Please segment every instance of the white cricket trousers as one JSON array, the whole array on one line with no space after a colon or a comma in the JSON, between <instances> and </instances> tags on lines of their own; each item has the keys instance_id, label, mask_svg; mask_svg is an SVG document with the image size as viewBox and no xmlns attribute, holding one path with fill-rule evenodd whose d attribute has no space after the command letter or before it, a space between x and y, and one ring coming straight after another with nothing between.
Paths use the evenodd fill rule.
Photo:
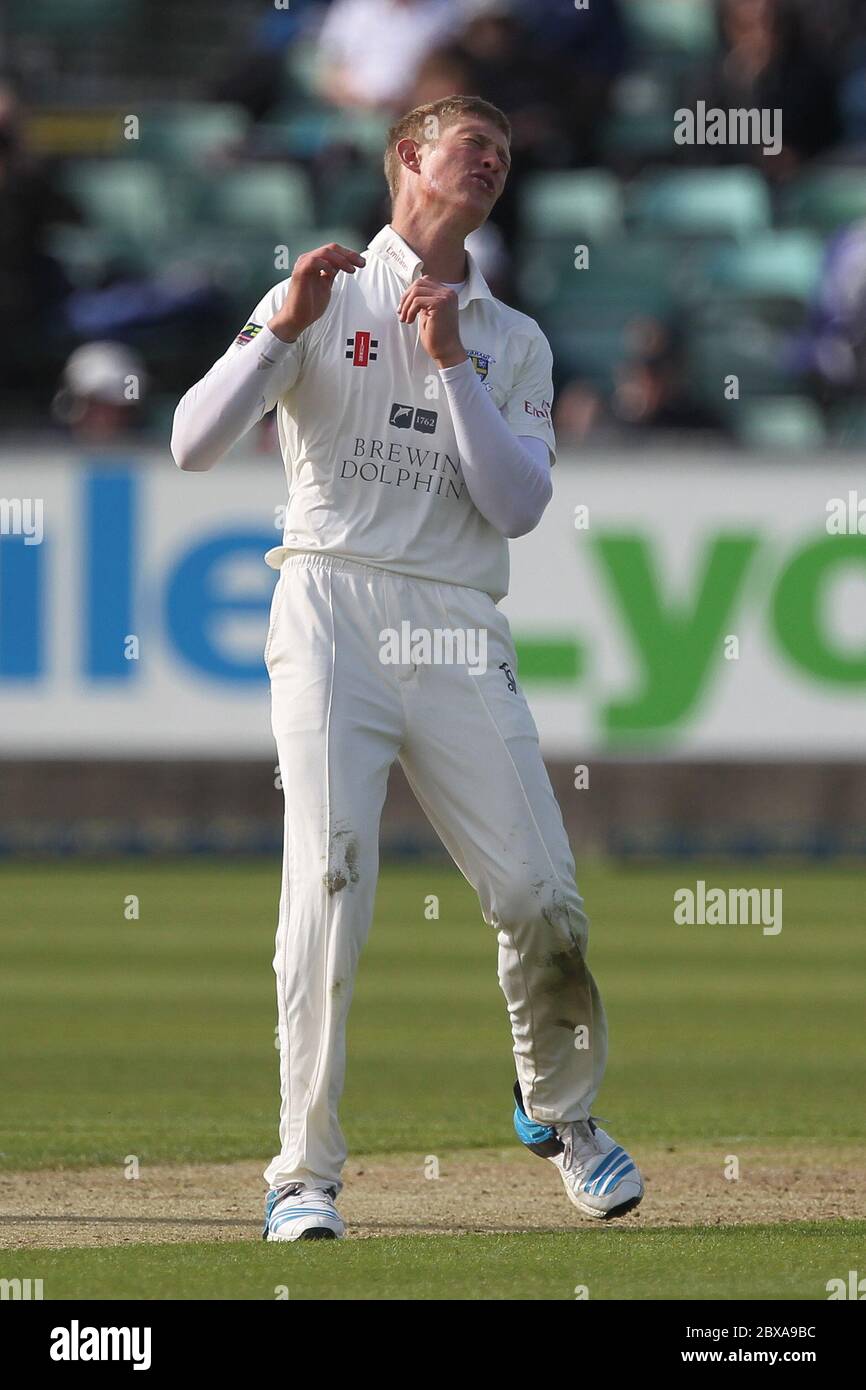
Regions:
<instances>
[{"instance_id":1,"label":"white cricket trousers","mask_svg":"<svg viewBox=\"0 0 866 1390\"><path fill-rule=\"evenodd\" d=\"M378 870L379 827L389 769L397 758L421 806L461 872L478 894L483 918L497 933L499 980L508 1008L517 1074L529 1118L548 1123L587 1118L601 1082L607 1054L607 1025L598 990L585 961L588 929L562 818L540 752L536 726L518 684L516 656L507 620L488 595L467 587L421 579L329 555L296 552L283 561L272 604L265 659L271 682L272 720L285 799L284 861L274 966L277 983L281 1080L280 1151L263 1173L270 1186L291 1181L342 1188L341 1172L347 1152L337 1113L344 1082L346 1025L358 960L370 928ZM400 631L405 620L416 630L487 631L487 663L481 675L457 664L384 664L380 657L385 629Z\"/></svg>"}]
</instances>

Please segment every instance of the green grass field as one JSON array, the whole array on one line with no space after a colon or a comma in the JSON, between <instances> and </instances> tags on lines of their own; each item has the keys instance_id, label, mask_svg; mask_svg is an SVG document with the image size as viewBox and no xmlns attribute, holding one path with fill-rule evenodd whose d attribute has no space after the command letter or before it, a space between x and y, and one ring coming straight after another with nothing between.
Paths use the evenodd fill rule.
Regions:
<instances>
[{"instance_id":1,"label":"green grass field","mask_svg":"<svg viewBox=\"0 0 866 1390\"><path fill-rule=\"evenodd\" d=\"M0 1040L5 1071L0 1114L0 1171L117 1164L133 1153L145 1164L268 1160L276 1139L277 1085L271 952L279 874L275 863L127 862L104 866L77 864L0 867ZM611 1030L610 1064L596 1110L628 1147L759 1144L792 1153L802 1144L864 1141L862 987L866 954L862 915L866 873L851 870L693 865L659 869L588 865L578 876L592 922L590 961L605 998ZM573 1228L565 1203L562 1232L362 1239L337 1246L265 1247L257 1241L40 1250L40 1269L51 1272L57 1297L271 1297L276 1283L288 1282L292 1297L572 1298L574 1285L592 1278L595 1297L820 1297L825 1276L864 1265L864 1222L846 1220L647 1230ZM362 962L350 1024L348 1075L342 1117L352 1155L432 1153L512 1146L510 1033L495 973L496 944L470 889L450 867L384 868L372 936ZM673 891L701 877L716 886L773 886L784 891L784 928L775 938L754 927L673 926ZM28 1252L6 1249L0 1275L23 1273ZM425 919L425 897L440 896L439 920ZM128 896L139 898L139 920L126 920Z\"/></svg>"}]
</instances>

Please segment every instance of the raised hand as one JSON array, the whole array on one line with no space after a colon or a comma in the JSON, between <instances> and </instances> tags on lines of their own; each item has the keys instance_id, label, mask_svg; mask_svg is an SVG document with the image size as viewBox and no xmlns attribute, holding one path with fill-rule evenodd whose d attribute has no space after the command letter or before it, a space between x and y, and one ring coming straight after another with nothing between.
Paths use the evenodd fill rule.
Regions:
<instances>
[{"instance_id":1,"label":"raised hand","mask_svg":"<svg viewBox=\"0 0 866 1390\"><path fill-rule=\"evenodd\" d=\"M283 341L292 342L308 327L322 316L327 309L334 280L340 271L353 275L356 269L364 267L366 263L358 253L332 242L303 254L297 260L292 271L289 290L281 308L269 321L267 325L275 335Z\"/></svg>"}]
</instances>

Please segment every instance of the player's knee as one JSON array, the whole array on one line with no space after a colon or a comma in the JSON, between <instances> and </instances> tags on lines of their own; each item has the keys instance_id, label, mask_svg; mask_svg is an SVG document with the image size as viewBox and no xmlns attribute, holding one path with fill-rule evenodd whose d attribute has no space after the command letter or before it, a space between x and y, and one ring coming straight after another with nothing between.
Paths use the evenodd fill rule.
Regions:
<instances>
[{"instance_id":1,"label":"player's knee","mask_svg":"<svg viewBox=\"0 0 866 1390\"><path fill-rule=\"evenodd\" d=\"M586 935L586 920L576 890L569 891L555 880L524 878L517 876L507 882L495 904L496 920L499 927L514 931L542 928L569 940L583 942Z\"/></svg>"}]
</instances>

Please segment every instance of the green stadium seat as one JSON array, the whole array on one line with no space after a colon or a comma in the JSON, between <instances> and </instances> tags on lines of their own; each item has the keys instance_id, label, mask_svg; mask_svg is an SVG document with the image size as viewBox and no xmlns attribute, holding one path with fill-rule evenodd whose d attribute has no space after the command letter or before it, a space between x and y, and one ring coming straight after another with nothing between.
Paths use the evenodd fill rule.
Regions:
<instances>
[{"instance_id":1,"label":"green stadium seat","mask_svg":"<svg viewBox=\"0 0 866 1390\"><path fill-rule=\"evenodd\" d=\"M731 420L737 440L746 448L782 452L818 450L826 444L826 432L822 415L817 405L809 398L797 396L786 396L767 399L752 399L731 403Z\"/></svg>"},{"instance_id":2,"label":"green stadium seat","mask_svg":"<svg viewBox=\"0 0 866 1390\"><path fill-rule=\"evenodd\" d=\"M292 228L309 224L314 210L309 179L304 171L286 166L262 166L241 168L216 175L207 187L197 212L199 219L220 227L245 228L252 232L271 235L280 243Z\"/></svg>"},{"instance_id":3,"label":"green stadium seat","mask_svg":"<svg viewBox=\"0 0 866 1390\"><path fill-rule=\"evenodd\" d=\"M135 142L129 142L134 151L147 158L178 163L197 168L212 155L242 143L249 127L249 117L239 105L212 103L178 103L165 106L144 107L140 115L140 139Z\"/></svg>"},{"instance_id":4,"label":"green stadium seat","mask_svg":"<svg viewBox=\"0 0 866 1390\"><path fill-rule=\"evenodd\" d=\"M86 218L98 230L129 241L132 245L160 240L167 234L172 220L170 196L163 170L155 164L137 160L70 160L63 166L62 177L64 186L81 208Z\"/></svg>"},{"instance_id":5,"label":"green stadium seat","mask_svg":"<svg viewBox=\"0 0 866 1390\"><path fill-rule=\"evenodd\" d=\"M252 135L256 148L284 158L310 159L321 153L330 144L345 137L346 119L345 114L313 102L305 102L302 109L278 107L267 118L257 123Z\"/></svg>"},{"instance_id":6,"label":"green stadium seat","mask_svg":"<svg viewBox=\"0 0 866 1390\"><path fill-rule=\"evenodd\" d=\"M188 237L186 260L205 268L234 304L237 317L241 318L248 314L271 286L288 277L295 259L304 252L324 243L335 241L343 245L363 247L365 239L356 228L344 225L294 227L282 239L289 249L286 266L275 267L274 237L245 229L218 227L199 227Z\"/></svg>"},{"instance_id":7,"label":"green stadium seat","mask_svg":"<svg viewBox=\"0 0 866 1390\"><path fill-rule=\"evenodd\" d=\"M744 399L773 395L790 395L797 387L786 364L790 340L790 331L770 324L748 308L734 311L727 304L706 304L688 328L684 366L691 393L711 409L720 411L724 421ZM740 402L725 400L725 381L730 376L737 376L739 383Z\"/></svg>"},{"instance_id":8,"label":"green stadium seat","mask_svg":"<svg viewBox=\"0 0 866 1390\"><path fill-rule=\"evenodd\" d=\"M381 167L383 159L390 119L375 112L366 112L362 111L352 114L347 125L345 137L353 146L365 154Z\"/></svg>"},{"instance_id":9,"label":"green stadium seat","mask_svg":"<svg viewBox=\"0 0 866 1390\"><path fill-rule=\"evenodd\" d=\"M256 148L273 155L306 160L326 153L329 146L337 144L353 146L381 166L388 121L375 113L348 113L310 98L299 108L292 104L279 106L254 128L251 136Z\"/></svg>"},{"instance_id":10,"label":"green stadium seat","mask_svg":"<svg viewBox=\"0 0 866 1390\"><path fill-rule=\"evenodd\" d=\"M575 268L574 235L526 242L518 266L518 279L522 297L532 309L545 315L578 312L587 319L611 309L630 308L633 312L664 313L672 306L676 296L676 281L681 262L676 245L658 240L613 239L589 246L589 263L586 269Z\"/></svg>"},{"instance_id":11,"label":"green stadium seat","mask_svg":"<svg viewBox=\"0 0 866 1390\"><path fill-rule=\"evenodd\" d=\"M525 234L536 237L553 236L591 239L616 235L622 231L623 201L619 182L613 174L599 170L585 171L559 171L537 174L526 180L521 189L521 217Z\"/></svg>"},{"instance_id":12,"label":"green stadium seat","mask_svg":"<svg viewBox=\"0 0 866 1390\"><path fill-rule=\"evenodd\" d=\"M771 220L770 198L765 184L758 171L747 168L687 171L667 171L643 176L631 187L628 203L629 219L637 231L647 234L699 237L725 235L737 240L753 236L769 228Z\"/></svg>"},{"instance_id":13,"label":"green stadium seat","mask_svg":"<svg viewBox=\"0 0 866 1390\"><path fill-rule=\"evenodd\" d=\"M829 415L829 435L833 444L841 448L855 448L861 451L866 444L866 402L843 402L831 408Z\"/></svg>"},{"instance_id":14,"label":"green stadium seat","mask_svg":"<svg viewBox=\"0 0 866 1390\"><path fill-rule=\"evenodd\" d=\"M609 315L605 320L590 324L572 324L545 325L548 330L557 374L563 379L578 377L591 383L605 392L611 391L615 385L617 368L630 356L630 344L629 331L635 315L621 310L615 318Z\"/></svg>"},{"instance_id":15,"label":"green stadium seat","mask_svg":"<svg viewBox=\"0 0 866 1390\"><path fill-rule=\"evenodd\" d=\"M807 231L790 230L763 233L745 242L725 245L713 251L707 258L703 267L707 289L712 293L743 299L788 299L806 302L812 298L819 283L823 259L823 244L820 238Z\"/></svg>"},{"instance_id":16,"label":"green stadium seat","mask_svg":"<svg viewBox=\"0 0 866 1390\"><path fill-rule=\"evenodd\" d=\"M578 271L574 266L574 236L531 243L520 263L521 292L528 308L539 316L552 344L557 371L564 375L579 375L606 390L613 385L615 369L632 351L631 339L634 323L641 318L670 320L677 301L678 248L665 243L617 239L590 246L588 268Z\"/></svg>"},{"instance_id":17,"label":"green stadium seat","mask_svg":"<svg viewBox=\"0 0 866 1390\"><path fill-rule=\"evenodd\" d=\"M839 92L844 134L843 141L846 145L862 144L866 139L866 64L861 53L860 64L842 80Z\"/></svg>"},{"instance_id":18,"label":"green stadium seat","mask_svg":"<svg viewBox=\"0 0 866 1390\"><path fill-rule=\"evenodd\" d=\"M646 53L665 51L680 52L692 58L711 53L717 44L717 34L711 0L626 0L624 12L628 29L636 47Z\"/></svg>"},{"instance_id":19,"label":"green stadium seat","mask_svg":"<svg viewBox=\"0 0 866 1390\"><path fill-rule=\"evenodd\" d=\"M820 170L803 176L787 192L782 204L782 219L786 224L804 226L827 233L866 218L866 169L852 167Z\"/></svg>"},{"instance_id":20,"label":"green stadium seat","mask_svg":"<svg viewBox=\"0 0 866 1390\"><path fill-rule=\"evenodd\" d=\"M318 91L318 46L315 41L301 39L289 44L286 50L283 83L283 90L287 102L297 102L300 98L306 106L309 99L316 99Z\"/></svg>"},{"instance_id":21,"label":"green stadium seat","mask_svg":"<svg viewBox=\"0 0 866 1390\"><path fill-rule=\"evenodd\" d=\"M319 213L324 222L337 224L349 222L353 218L364 225L385 196L387 191L384 173L377 168L371 168L365 165L341 170L326 178L321 191Z\"/></svg>"},{"instance_id":22,"label":"green stadium seat","mask_svg":"<svg viewBox=\"0 0 866 1390\"><path fill-rule=\"evenodd\" d=\"M103 33L120 31L131 22L141 8L143 0L6 0L4 19L9 33L59 37L92 43L94 30Z\"/></svg>"},{"instance_id":23,"label":"green stadium seat","mask_svg":"<svg viewBox=\"0 0 866 1390\"><path fill-rule=\"evenodd\" d=\"M654 62L653 70L627 73L617 80L613 89L611 110L605 121L601 141L602 156L605 162L613 162L616 168L651 158L658 162L675 159L679 152L674 140L673 112L678 105L678 84L670 75L658 69Z\"/></svg>"},{"instance_id":24,"label":"green stadium seat","mask_svg":"<svg viewBox=\"0 0 866 1390\"><path fill-rule=\"evenodd\" d=\"M47 246L50 253L62 266L71 284L81 288L95 288L103 284L107 267L122 268L124 272L132 274L146 274L164 267L167 244L164 239L133 240L127 235L87 226L57 224L48 229Z\"/></svg>"}]
</instances>

